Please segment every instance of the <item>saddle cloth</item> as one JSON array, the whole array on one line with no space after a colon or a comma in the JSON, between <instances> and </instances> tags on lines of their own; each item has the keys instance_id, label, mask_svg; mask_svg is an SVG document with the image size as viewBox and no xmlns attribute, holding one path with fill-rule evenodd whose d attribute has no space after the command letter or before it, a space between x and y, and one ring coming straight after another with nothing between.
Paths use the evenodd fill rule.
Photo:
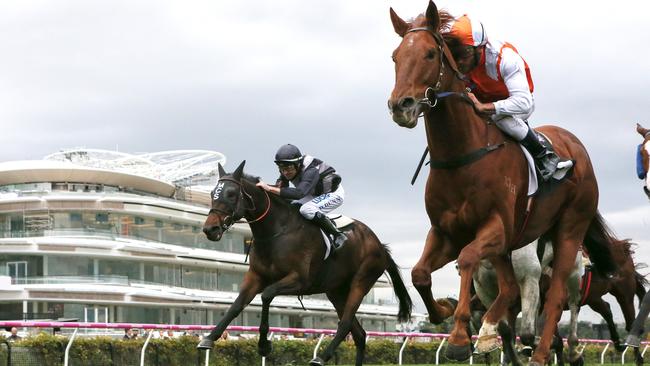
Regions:
<instances>
[{"instance_id":1,"label":"saddle cloth","mask_svg":"<svg viewBox=\"0 0 650 366\"><path fill-rule=\"evenodd\" d=\"M342 229L352 224L355 221L349 217L339 214L332 215L328 214L327 216L333 221L337 228ZM321 233L323 237L326 248L324 259L327 259L331 253L332 245L331 238L321 229Z\"/></svg>"}]
</instances>

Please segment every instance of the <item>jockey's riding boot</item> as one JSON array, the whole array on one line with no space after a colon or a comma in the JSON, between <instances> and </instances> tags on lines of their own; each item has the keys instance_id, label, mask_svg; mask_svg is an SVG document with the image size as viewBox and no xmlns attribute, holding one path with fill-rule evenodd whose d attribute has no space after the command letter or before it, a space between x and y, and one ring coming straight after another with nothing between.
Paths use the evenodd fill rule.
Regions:
<instances>
[{"instance_id":1,"label":"jockey's riding boot","mask_svg":"<svg viewBox=\"0 0 650 366\"><path fill-rule=\"evenodd\" d=\"M547 181L552 177L556 170L560 159L556 153L551 148L547 148L544 144L542 144L535 131L530 127L525 137L520 142L531 154L535 160L535 164L542 177L543 181Z\"/></svg>"},{"instance_id":2,"label":"jockey's riding boot","mask_svg":"<svg viewBox=\"0 0 650 366\"><path fill-rule=\"evenodd\" d=\"M332 245L335 250L341 247L346 240L347 240L347 236L337 228L333 222L324 214L320 212L317 212L312 220L327 234L333 237Z\"/></svg>"}]
</instances>

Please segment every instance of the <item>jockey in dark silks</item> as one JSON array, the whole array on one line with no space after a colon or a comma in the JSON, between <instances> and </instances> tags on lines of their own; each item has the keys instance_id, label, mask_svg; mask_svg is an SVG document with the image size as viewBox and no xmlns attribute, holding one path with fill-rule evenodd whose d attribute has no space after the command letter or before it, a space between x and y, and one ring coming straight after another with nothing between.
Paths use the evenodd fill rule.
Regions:
<instances>
[{"instance_id":1,"label":"jockey in dark silks","mask_svg":"<svg viewBox=\"0 0 650 366\"><path fill-rule=\"evenodd\" d=\"M303 155L295 145L287 144L280 147L275 156L275 162L278 166L280 175L275 186L271 186L261 180L257 185L267 191L278 195L283 198L291 200L295 204L300 205L300 212L305 218L314 222L327 234L333 238L332 243L335 249L339 248L347 238L326 215L343 204L344 198L344 190L341 184L341 178L332 167L320 160L308 155Z\"/></svg>"}]
</instances>

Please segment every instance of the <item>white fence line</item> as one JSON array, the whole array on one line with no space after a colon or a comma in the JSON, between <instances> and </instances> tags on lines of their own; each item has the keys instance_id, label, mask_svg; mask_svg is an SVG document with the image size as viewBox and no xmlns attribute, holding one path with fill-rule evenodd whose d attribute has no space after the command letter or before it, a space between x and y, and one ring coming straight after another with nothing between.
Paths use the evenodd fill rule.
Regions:
<instances>
[{"instance_id":1,"label":"white fence line","mask_svg":"<svg viewBox=\"0 0 650 366\"><path fill-rule=\"evenodd\" d=\"M75 330L67 345L64 364L68 364L68 353L78 329L128 329L133 328L149 330L197 330L210 331L215 327L211 325L181 325L137 323L107 323L39 321L0 321L0 328L20 327L39 328L71 328ZM436 352L436 364L439 364L439 354L443 345L449 338L449 334L437 333L388 332L366 331L367 336L386 337L397 337L405 339L398 356L398 363L402 365L402 353L410 338L427 338L442 339L442 342ZM335 329L297 328L269 327L269 333L299 333L320 335L319 341L314 350L314 354L316 354L324 336L337 334ZM228 326L227 331L252 332L258 332L259 328L255 326ZM585 344L607 344L605 351L612 340L579 339L579 342ZM141 350L141 364L144 364L145 350L152 333L150 333ZM208 365L209 354L206 353L205 364ZM641 342L645 346L644 353L650 342ZM601 356L601 364L604 364L604 350ZM626 356L624 351L622 357Z\"/></svg>"}]
</instances>

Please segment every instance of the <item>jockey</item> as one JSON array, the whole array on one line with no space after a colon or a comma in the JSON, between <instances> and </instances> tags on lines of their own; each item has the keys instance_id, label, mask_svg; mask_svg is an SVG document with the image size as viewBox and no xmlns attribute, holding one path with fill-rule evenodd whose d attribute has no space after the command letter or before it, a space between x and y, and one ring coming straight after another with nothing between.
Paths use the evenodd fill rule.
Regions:
<instances>
[{"instance_id":1,"label":"jockey","mask_svg":"<svg viewBox=\"0 0 650 366\"><path fill-rule=\"evenodd\" d=\"M534 87L529 67L512 44L495 40L489 40L481 22L471 19L466 14L453 21L444 36L461 73L464 74L466 84L470 89L468 96L479 114L488 115L502 131L523 145L532 155L544 181L550 179L561 160L554 151L545 147L541 142L534 130L528 126L527 120L534 111L534 100L532 94ZM563 164L566 168L569 162Z\"/></svg>"},{"instance_id":2,"label":"jockey","mask_svg":"<svg viewBox=\"0 0 650 366\"><path fill-rule=\"evenodd\" d=\"M295 145L287 144L280 147L275 156L275 162L278 166L280 175L275 186L271 186L261 180L257 185L267 191L278 195L283 198L292 200L292 203L301 205L299 210L303 217L314 222L327 234L334 238L332 244L336 250L347 240L346 235L340 231L325 214L341 206L344 200L344 190L341 184L341 178L332 167L320 160L308 155L303 155Z\"/></svg>"}]
</instances>

